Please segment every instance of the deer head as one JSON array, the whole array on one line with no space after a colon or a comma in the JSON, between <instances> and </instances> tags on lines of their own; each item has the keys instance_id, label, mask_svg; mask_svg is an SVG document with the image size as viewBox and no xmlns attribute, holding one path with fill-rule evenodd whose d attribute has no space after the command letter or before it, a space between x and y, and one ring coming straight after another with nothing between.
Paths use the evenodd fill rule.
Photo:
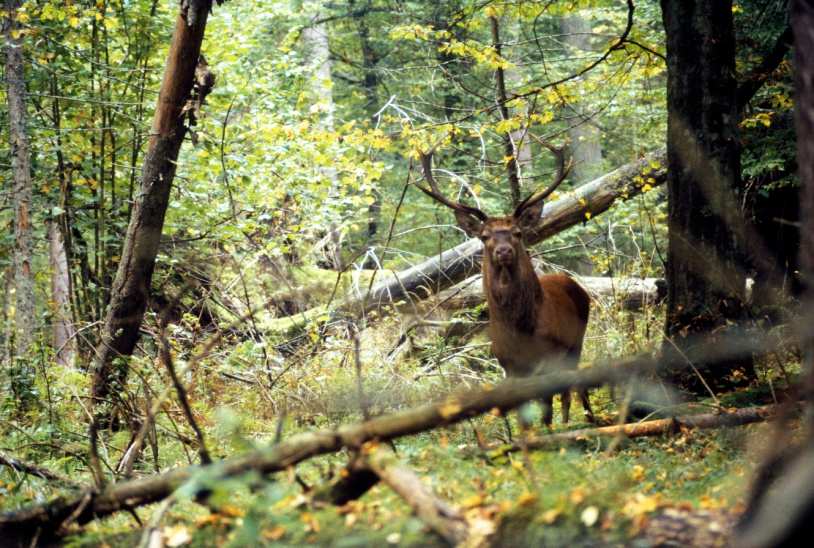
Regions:
<instances>
[{"instance_id":1,"label":"deer head","mask_svg":"<svg viewBox=\"0 0 814 548\"><path fill-rule=\"evenodd\" d=\"M519 203L512 214L507 216L489 216L480 209L449 200L439 192L438 186L432 174L432 154L422 155L421 162L425 180L429 183L430 188L415 184L424 193L453 210L458 224L469 237L477 237L484 243L484 256L490 264L500 267L512 268L517 266L518 261L527 257L525 245L529 243L529 239L535 228L540 222L545 199L562 183L570 170L571 164L566 162L562 150L548 146L558 160L558 172L554 182L545 191L531 194Z\"/></svg>"}]
</instances>

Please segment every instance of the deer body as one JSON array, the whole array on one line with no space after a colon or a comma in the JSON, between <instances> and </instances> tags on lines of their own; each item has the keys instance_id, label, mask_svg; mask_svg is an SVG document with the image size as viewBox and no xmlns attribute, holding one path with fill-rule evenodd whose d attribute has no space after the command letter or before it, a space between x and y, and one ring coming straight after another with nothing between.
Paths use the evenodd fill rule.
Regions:
<instances>
[{"instance_id":1,"label":"deer body","mask_svg":"<svg viewBox=\"0 0 814 548\"><path fill-rule=\"evenodd\" d=\"M484 290L489 306L490 317L488 329L493 353L508 376L523 377L559 369L576 369L580 358L590 309L590 298L583 288L569 276L558 274L538 276L523 242L542 217L543 201L565 177L566 171L561 161L558 181L543 193L528 197L519 204L511 216L490 217L478 209L448 200L439 193L432 176L428 157L422 157L425 177L431 184L432 190L419 186L422 191L454 210L458 225L470 236L480 238L484 245L482 270ZM571 397L570 389L561 393L563 422L568 423ZM586 389L580 389L579 394L587 420L594 421ZM551 397L544 401L544 422L549 425L552 420Z\"/></svg>"},{"instance_id":2,"label":"deer body","mask_svg":"<svg viewBox=\"0 0 814 548\"><path fill-rule=\"evenodd\" d=\"M522 240L522 230L513 218L498 218L485 221L481 230L481 238L484 242L483 275L484 292L489 305L490 317L488 329L493 353L508 376L527 376L559 369L576 369L580 358L590 307L590 298L583 288L570 277L562 274L537 275ZM568 423L571 397L570 391L561 393L563 422ZM552 402L548 400L544 402L544 422L550 425L552 418ZM580 396L588 420L593 418L586 392L582 390Z\"/></svg>"}]
</instances>

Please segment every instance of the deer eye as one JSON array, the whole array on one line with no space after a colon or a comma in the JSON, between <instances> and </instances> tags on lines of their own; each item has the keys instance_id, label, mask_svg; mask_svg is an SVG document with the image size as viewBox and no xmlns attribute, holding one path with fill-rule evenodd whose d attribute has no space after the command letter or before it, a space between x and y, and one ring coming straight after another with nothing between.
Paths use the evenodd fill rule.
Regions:
<instances>
[{"instance_id":1,"label":"deer eye","mask_svg":"<svg viewBox=\"0 0 814 548\"><path fill-rule=\"evenodd\" d=\"M511 233L513 237L518 238L518 239L522 237L522 230L519 228L516 227L512 229Z\"/></svg>"},{"instance_id":2,"label":"deer eye","mask_svg":"<svg viewBox=\"0 0 814 548\"><path fill-rule=\"evenodd\" d=\"M490 239L492 235L491 232L485 231L479 235L480 240L484 242L485 242Z\"/></svg>"}]
</instances>

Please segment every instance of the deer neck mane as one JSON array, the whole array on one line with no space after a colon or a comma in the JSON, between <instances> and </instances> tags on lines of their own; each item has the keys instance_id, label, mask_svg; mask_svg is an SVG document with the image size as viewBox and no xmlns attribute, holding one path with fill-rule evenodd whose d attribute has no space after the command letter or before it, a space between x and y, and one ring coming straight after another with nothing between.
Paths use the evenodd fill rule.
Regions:
<instances>
[{"instance_id":1,"label":"deer neck mane","mask_svg":"<svg viewBox=\"0 0 814 548\"><path fill-rule=\"evenodd\" d=\"M543 292L539 280L528 255L524 252L513 266L502 266L494 264L489 260L484 260L483 267L484 290L486 294L492 320L504 324L525 334L532 334L536 328L538 303L543 300Z\"/></svg>"}]
</instances>

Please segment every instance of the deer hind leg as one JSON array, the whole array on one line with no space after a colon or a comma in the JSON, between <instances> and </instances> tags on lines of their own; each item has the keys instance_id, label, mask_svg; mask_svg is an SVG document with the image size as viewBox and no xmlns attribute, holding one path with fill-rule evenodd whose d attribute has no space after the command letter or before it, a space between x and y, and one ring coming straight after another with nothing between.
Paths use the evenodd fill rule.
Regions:
<instances>
[{"instance_id":1,"label":"deer hind leg","mask_svg":"<svg viewBox=\"0 0 814 548\"><path fill-rule=\"evenodd\" d=\"M594 415L590 405L587 388L580 388L578 391L579 395L586 419L589 423L594 423L595 421Z\"/></svg>"},{"instance_id":2,"label":"deer hind leg","mask_svg":"<svg viewBox=\"0 0 814 548\"><path fill-rule=\"evenodd\" d=\"M550 427L552 423L553 419L553 397L542 398L541 402L543 409L543 414L542 419L545 426Z\"/></svg>"},{"instance_id":3,"label":"deer hind leg","mask_svg":"<svg viewBox=\"0 0 814 548\"><path fill-rule=\"evenodd\" d=\"M565 424L569 423L571 400L571 390L569 389L562 392L561 394L562 410L561 408L562 418L562 423Z\"/></svg>"}]
</instances>

